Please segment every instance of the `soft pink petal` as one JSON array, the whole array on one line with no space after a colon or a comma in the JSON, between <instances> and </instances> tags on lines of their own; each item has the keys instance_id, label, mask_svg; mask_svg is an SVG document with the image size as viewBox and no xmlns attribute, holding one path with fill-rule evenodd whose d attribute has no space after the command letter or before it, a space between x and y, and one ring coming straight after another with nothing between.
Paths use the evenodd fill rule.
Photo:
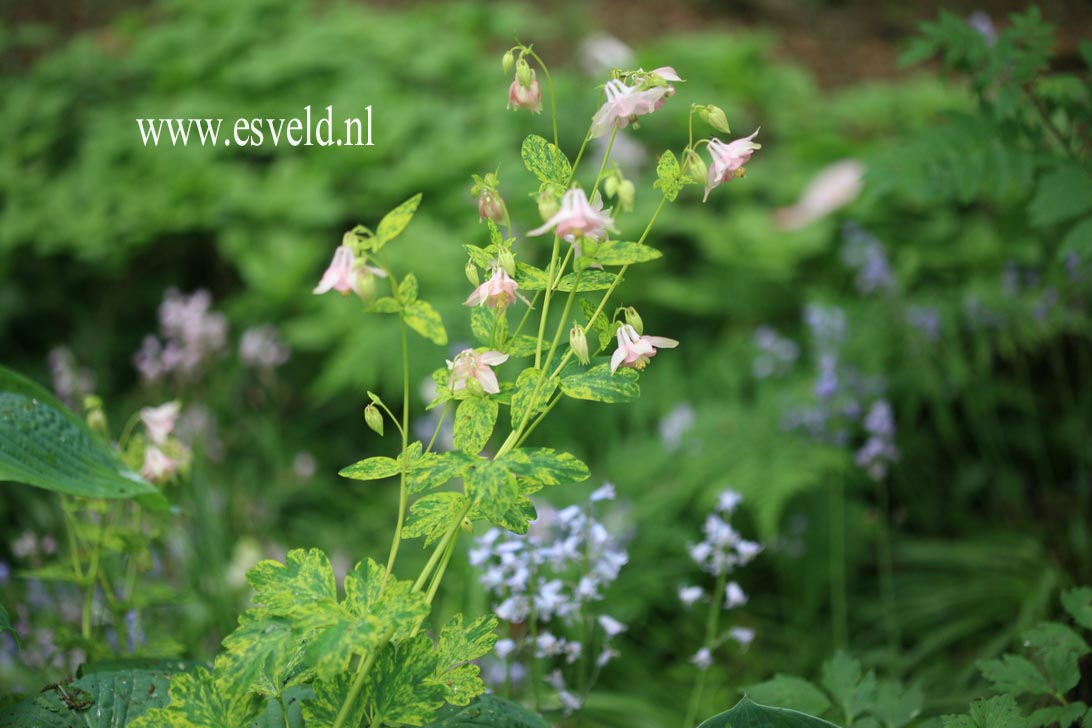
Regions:
<instances>
[{"instance_id":1,"label":"soft pink petal","mask_svg":"<svg viewBox=\"0 0 1092 728\"><path fill-rule=\"evenodd\" d=\"M507 362L509 355L494 351L486 351L479 354L480 361L490 366L495 366Z\"/></svg>"},{"instance_id":2,"label":"soft pink petal","mask_svg":"<svg viewBox=\"0 0 1092 728\"><path fill-rule=\"evenodd\" d=\"M657 348L674 348L678 346L679 342L676 340L664 337L654 336L643 336L643 340Z\"/></svg>"},{"instance_id":3,"label":"soft pink petal","mask_svg":"<svg viewBox=\"0 0 1092 728\"><path fill-rule=\"evenodd\" d=\"M475 376L485 392L493 394L499 393L499 385L498 380L494 372L488 368L480 368L475 372Z\"/></svg>"}]
</instances>

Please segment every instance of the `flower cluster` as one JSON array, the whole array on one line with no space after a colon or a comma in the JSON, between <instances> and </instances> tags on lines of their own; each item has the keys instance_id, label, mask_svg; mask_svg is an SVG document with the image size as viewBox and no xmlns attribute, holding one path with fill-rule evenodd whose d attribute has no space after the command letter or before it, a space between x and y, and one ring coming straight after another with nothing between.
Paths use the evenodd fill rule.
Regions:
<instances>
[{"instance_id":1,"label":"flower cluster","mask_svg":"<svg viewBox=\"0 0 1092 728\"><path fill-rule=\"evenodd\" d=\"M94 392L95 382L94 373L88 368L79 366L72 351L64 345L51 350L48 355L48 362L52 380L53 389L58 398L71 408L79 407L83 399Z\"/></svg>"},{"instance_id":2,"label":"flower cluster","mask_svg":"<svg viewBox=\"0 0 1092 728\"><path fill-rule=\"evenodd\" d=\"M134 357L134 364L145 382L154 383L168 376L184 381L191 381L199 375L209 361L224 351L228 343L229 328L226 317L221 313L211 310L212 296L207 290L201 289L187 296L172 288L167 291L158 311L161 339L152 335L145 337L141 348Z\"/></svg>"},{"instance_id":3,"label":"flower cluster","mask_svg":"<svg viewBox=\"0 0 1092 728\"><path fill-rule=\"evenodd\" d=\"M615 500L614 485L607 483L591 494L587 503L558 510L539 504L539 515L525 536L493 528L478 538L470 554L470 563L481 570L480 583L493 595L495 615L513 625L510 637L497 641L494 653L504 661L524 653L531 659L558 659L568 666L581 658L590 659L592 647L597 647L594 659L597 671L617 655L611 641L627 628L608 614L595 613L591 605L603 599L605 589L615 581L629 557L624 546L594 514L597 503ZM546 679L555 689L565 711L578 709L582 700L567 687L560 669ZM562 634L563 629L581 625L595 625L594 635L583 631L583 641Z\"/></svg>"},{"instance_id":4,"label":"flower cluster","mask_svg":"<svg viewBox=\"0 0 1092 728\"><path fill-rule=\"evenodd\" d=\"M604 88L606 100L593 118L590 134L592 138L600 137L615 129L621 129L636 122L637 117L650 114L662 107L666 100L676 92L669 82L683 81L672 67L661 67L650 72L638 71L628 74L626 79L616 78L609 80Z\"/></svg>"},{"instance_id":5,"label":"flower cluster","mask_svg":"<svg viewBox=\"0 0 1092 728\"><path fill-rule=\"evenodd\" d=\"M743 538L728 522L743 499L739 493L727 488L719 496L713 513L708 515L703 527L704 540L689 546L690 557L702 570L715 577L719 586L713 594L708 594L703 587L695 585L683 585L678 588L678 599L688 609L700 602L711 601L713 610L732 610L747 604L748 597L737 581L727 579L737 568L747 565L763 550L761 545ZM706 642L689 660L701 670L707 670L713 660L713 651L727 640L733 640L745 649L754 638L754 631L743 627L733 627L719 637L707 633Z\"/></svg>"},{"instance_id":6,"label":"flower cluster","mask_svg":"<svg viewBox=\"0 0 1092 728\"><path fill-rule=\"evenodd\" d=\"M281 338L275 326L268 324L247 328L241 337L239 345L239 357L244 366L264 372L269 372L287 362L291 355L291 349Z\"/></svg>"},{"instance_id":7,"label":"flower cluster","mask_svg":"<svg viewBox=\"0 0 1092 728\"><path fill-rule=\"evenodd\" d=\"M856 223L847 223L843 229L843 246L841 250L841 259L845 265L856 272L855 285L860 293L868 294L889 292L894 288L895 279L889 263L883 243Z\"/></svg>"},{"instance_id":8,"label":"flower cluster","mask_svg":"<svg viewBox=\"0 0 1092 728\"><path fill-rule=\"evenodd\" d=\"M145 479L155 483L162 483L169 480L189 463L190 451L178 438L173 436L181 411L181 402L172 401L156 407L146 407L140 410L140 420L144 426L148 441L144 450L141 474Z\"/></svg>"},{"instance_id":9,"label":"flower cluster","mask_svg":"<svg viewBox=\"0 0 1092 728\"><path fill-rule=\"evenodd\" d=\"M880 481L886 476L889 465L898 458L898 450L894 444L895 424L893 411L886 399L877 399L871 406L864 420L864 428L868 436L866 443L856 452L856 462L873 480Z\"/></svg>"},{"instance_id":10,"label":"flower cluster","mask_svg":"<svg viewBox=\"0 0 1092 728\"><path fill-rule=\"evenodd\" d=\"M755 377L759 379L784 376L799 357L800 351L799 345L793 340L783 336L774 328L764 325L757 327L753 335L753 340L757 353L752 363L752 371Z\"/></svg>"}]
</instances>

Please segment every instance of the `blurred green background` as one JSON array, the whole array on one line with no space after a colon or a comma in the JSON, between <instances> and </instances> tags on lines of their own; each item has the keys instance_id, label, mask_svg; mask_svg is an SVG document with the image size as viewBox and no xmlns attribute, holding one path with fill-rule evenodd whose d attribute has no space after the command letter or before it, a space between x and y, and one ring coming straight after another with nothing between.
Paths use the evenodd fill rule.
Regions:
<instances>
[{"instance_id":1,"label":"blurred green background","mask_svg":"<svg viewBox=\"0 0 1092 728\"><path fill-rule=\"evenodd\" d=\"M173 494L182 509L168 543L182 569L167 574L178 596L156 614L194 659L208 658L246 600L235 571L261 554L281 558L286 547L319 546L347 562L385 550L398 496L392 489L338 479L338 468L384 449L361 421L368 388L395 402L401 385L397 328L335 297L310 294L342 233L422 191L422 208L392 255L397 269L412 269L442 314L453 342L470 341L462 244L487 240L469 191L470 175L500 169L501 189L524 231L540 222L518 151L528 132L547 133L549 118L504 111L508 82L499 61L514 36L531 43L555 71L562 148L574 155L611 65L674 66L686 80L672 101L619 143L619 164L638 184L636 221L652 213L655 156L684 144L689 102L720 104L738 136L761 126L762 148L740 179L702 203L692 187L665 213L651 240L666 256L629 274L620 302L639 307L648 329L684 342L647 369L640 403L622 409L565 401L534 439L576 453L593 467L589 486L550 494L563 505L608 479L616 484L632 530L629 562L608 600L629 631L587 710L591 725L660 725L677 722L701 628L677 608L676 586L697 577L686 553L718 491L731 485L746 499L740 529L768 548L740 579L752 598L736 619L758 633L750 650L717 660L706 712L731 704L739 688L779 672L809 675L837 647L846 646L883 674L922 684L929 715L961 707L978 688L973 662L1002 652L1023 629L1052 612L1059 588L1092 580L1092 354L1089 324L1092 186L1088 171L1088 4L1052 2L1040 8L1059 33L1012 72L991 68L985 35L967 29L982 66L971 74L947 74L937 62L901 63L924 21L987 12L1002 33L1022 3L705 2L441 4L164 1L0 4L0 359L77 401L80 394L100 394L118 427L135 408L178 397L192 410L193 477ZM345 114L374 105L374 148L144 148L135 118L295 116L308 104ZM163 337L157 310L171 288L187 295L204 289L229 330L190 374L143 381L133 360L149 335ZM775 211L793 204L817 171L846 158L864 165L864 191L847 207L789 232ZM53 533L59 517L48 494L0 488L0 562L28 565L12 545L23 532ZM898 459L878 482L854 462L867 437L862 415L880 398L893 406ZM257 365L239 349L245 332L269 324L292 352L285 363ZM442 610L487 608L462 556L445 583ZM790 424L816 422L823 371L837 373L839 397L816 432ZM412 381L424 381L449 353L417 340ZM845 568L848 632L841 645L830 580ZM807 307L840 321L843 335L826 341L804 314ZM794 340L796 355L772 356L759 326ZM1005 72L1031 95L1017 104L1004 95ZM550 252L527 245L523 254L542 265Z\"/></svg>"}]
</instances>

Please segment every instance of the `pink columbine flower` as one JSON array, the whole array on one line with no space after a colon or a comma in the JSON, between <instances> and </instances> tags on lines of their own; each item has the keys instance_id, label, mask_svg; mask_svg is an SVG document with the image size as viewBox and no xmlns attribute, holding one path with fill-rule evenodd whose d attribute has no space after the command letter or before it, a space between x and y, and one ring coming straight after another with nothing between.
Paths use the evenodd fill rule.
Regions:
<instances>
[{"instance_id":1,"label":"pink columbine flower","mask_svg":"<svg viewBox=\"0 0 1092 728\"><path fill-rule=\"evenodd\" d=\"M758 129L749 136L726 143L714 138L709 141L709 149L712 159L712 163L708 170L707 183L703 200L707 199L710 192L719 185L737 176L742 176L744 166L750 159L754 151L762 147L752 141L759 131Z\"/></svg>"},{"instance_id":2,"label":"pink columbine flower","mask_svg":"<svg viewBox=\"0 0 1092 728\"><path fill-rule=\"evenodd\" d=\"M387 274L381 269L372 266L359 264L357 258L350 247L343 244L338 247L331 262L313 293L317 295L323 294L331 290L336 290L346 297L351 290L362 296L359 284L363 277L374 275L385 278Z\"/></svg>"},{"instance_id":3,"label":"pink columbine flower","mask_svg":"<svg viewBox=\"0 0 1092 728\"><path fill-rule=\"evenodd\" d=\"M643 370L651 358L657 353L657 349L664 348L674 348L678 346L678 341L670 338L640 335L633 326L626 324L618 328L617 337L618 347L611 359L611 372L615 372L619 366L631 367L639 370Z\"/></svg>"},{"instance_id":4,"label":"pink columbine flower","mask_svg":"<svg viewBox=\"0 0 1092 728\"><path fill-rule=\"evenodd\" d=\"M477 352L473 349L467 349L456 356L454 360L448 360L447 364L450 371L450 385L453 392L466 388L468 380L472 378L477 380L486 393L499 394L499 383L495 374L491 368L507 361L509 355L494 351Z\"/></svg>"},{"instance_id":5,"label":"pink columbine flower","mask_svg":"<svg viewBox=\"0 0 1092 728\"><path fill-rule=\"evenodd\" d=\"M665 66L653 70L651 73L659 76L666 81L672 81L679 82L683 81L673 67ZM654 105L653 111L659 110L666 102L666 100L675 94L675 89L672 85L668 84L662 97Z\"/></svg>"},{"instance_id":6,"label":"pink columbine flower","mask_svg":"<svg viewBox=\"0 0 1092 728\"><path fill-rule=\"evenodd\" d=\"M172 401L156 407L146 407L141 409L140 418L144 425L152 442L157 445L165 445L168 437L173 430L180 413L181 405L179 401Z\"/></svg>"},{"instance_id":7,"label":"pink columbine flower","mask_svg":"<svg viewBox=\"0 0 1092 728\"><path fill-rule=\"evenodd\" d=\"M162 450L153 445L145 449L144 459L141 469L141 475L146 479L153 482L162 482L168 479L179 468L179 463L165 454Z\"/></svg>"},{"instance_id":8,"label":"pink columbine flower","mask_svg":"<svg viewBox=\"0 0 1092 728\"><path fill-rule=\"evenodd\" d=\"M613 229L614 218L600 210L594 209L583 190L576 187L566 192L563 197L560 210L546 221L543 225L526 233L532 236L542 234L553 228L558 236L568 239L573 239L577 236L602 237L607 229Z\"/></svg>"},{"instance_id":9,"label":"pink columbine flower","mask_svg":"<svg viewBox=\"0 0 1092 728\"><path fill-rule=\"evenodd\" d=\"M604 86L607 100L594 116L590 133L591 138L596 138L604 135L613 128L623 128L640 116L651 113L658 109L669 94L669 87L656 87L643 89L638 86L630 86L617 79L613 79Z\"/></svg>"},{"instance_id":10,"label":"pink columbine flower","mask_svg":"<svg viewBox=\"0 0 1092 728\"><path fill-rule=\"evenodd\" d=\"M502 308L515 301L517 297L530 307L530 302L518 292L519 284L499 265L495 265L492 276L473 291L463 305L472 306L486 305L492 308Z\"/></svg>"},{"instance_id":11,"label":"pink columbine flower","mask_svg":"<svg viewBox=\"0 0 1092 728\"><path fill-rule=\"evenodd\" d=\"M540 113L542 109L542 92L532 69L530 85L526 86L520 83L518 73L509 88L507 109L527 109L534 113Z\"/></svg>"}]
</instances>

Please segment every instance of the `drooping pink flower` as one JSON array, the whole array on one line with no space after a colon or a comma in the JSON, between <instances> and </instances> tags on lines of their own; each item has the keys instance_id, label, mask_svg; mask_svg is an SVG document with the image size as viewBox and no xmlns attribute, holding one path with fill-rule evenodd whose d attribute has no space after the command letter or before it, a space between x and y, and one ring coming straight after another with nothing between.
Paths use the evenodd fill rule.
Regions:
<instances>
[{"instance_id":1,"label":"drooping pink flower","mask_svg":"<svg viewBox=\"0 0 1092 728\"><path fill-rule=\"evenodd\" d=\"M596 138L604 135L613 128L624 128L639 116L651 113L659 108L667 96L670 87L662 86L643 89L639 86L630 86L618 79L613 79L604 86L607 100L593 117L590 138Z\"/></svg>"},{"instance_id":2,"label":"drooping pink flower","mask_svg":"<svg viewBox=\"0 0 1092 728\"><path fill-rule=\"evenodd\" d=\"M517 74L509 88L507 109L527 109L534 113L540 113L542 109L542 93L532 68L529 86L522 85Z\"/></svg>"},{"instance_id":3,"label":"drooping pink flower","mask_svg":"<svg viewBox=\"0 0 1092 728\"><path fill-rule=\"evenodd\" d=\"M165 445L168 437L173 430L181 410L181 404L177 401L172 401L156 407L146 407L141 409L140 418L144 425L152 442L157 445Z\"/></svg>"},{"instance_id":4,"label":"drooping pink flower","mask_svg":"<svg viewBox=\"0 0 1092 728\"><path fill-rule=\"evenodd\" d=\"M337 247L331 262L319 283L313 291L317 296L332 290L336 290L344 296L348 295L350 291L363 295L359 286L361 280L369 275L373 275L385 278L387 274L381 269L372 266L360 264L357 258L350 247L344 244Z\"/></svg>"},{"instance_id":5,"label":"drooping pink flower","mask_svg":"<svg viewBox=\"0 0 1092 728\"><path fill-rule=\"evenodd\" d=\"M500 265L496 265L491 277L475 289L463 304L467 306L473 306L486 305L492 308L502 308L515 301L517 297L530 307L530 302L518 291L519 285Z\"/></svg>"},{"instance_id":6,"label":"drooping pink flower","mask_svg":"<svg viewBox=\"0 0 1092 728\"><path fill-rule=\"evenodd\" d=\"M624 324L617 330L617 337L618 347L611 359L611 372L615 372L619 366L631 367L642 371L650 359L656 355L657 349L677 347L679 342L673 339L656 336L645 336L638 333L634 327L628 324Z\"/></svg>"},{"instance_id":7,"label":"drooping pink flower","mask_svg":"<svg viewBox=\"0 0 1092 728\"><path fill-rule=\"evenodd\" d=\"M575 187L566 192L563 197L560 210L546 221L543 225L526 233L532 236L542 234L553 228L557 235L567 239L573 239L577 236L602 237L607 229L613 229L613 218L609 215L593 208L583 190Z\"/></svg>"},{"instance_id":8,"label":"drooping pink flower","mask_svg":"<svg viewBox=\"0 0 1092 728\"><path fill-rule=\"evenodd\" d=\"M504 363L509 355L494 351L477 352L473 349L467 349L456 356L454 360L447 361L450 372L450 385L453 392L466 388L468 380L472 378L476 380L485 392L493 394L499 393L499 382L491 367Z\"/></svg>"},{"instance_id":9,"label":"drooping pink flower","mask_svg":"<svg viewBox=\"0 0 1092 728\"><path fill-rule=\"evenodd\" d=\"M682 80L673 67L665 66L653 70L649 73L657 75L667 81L681 82ZM659 110L666 102L666 100L675 94L675 89L673 85L668 84L662 97L654 105L653 111Z\"/></svg>"},{"instance_id":10,"label":"drooping pink flower","mask_svg":"<svg viewBox=\"0 0 1092 728\"><path fill-rule=\"evenodd\" d=\"M154 482L162 482L166 480L178 470L179 463L165 454L162 450L153 445L146 448L140 474L147 480Z\"/></svg>"},{"instance_id":11,"label":"drooping pink flower","mask_svg":"<svg viewBox=\"0 0 1092 728\"><path fill-rule=\"evenodd\" d=\"M505 204L503 198L494 190L486 189L480 195L478 199L478 207L480 220L490 219L499 224L504 224L507 218L507 213Z\"/></svg>"},{"instance_id":12,"label":"drooping pink flower","mask_svg":"<svg viewBox=\"0 0 1092 728\"><path fill-rule=\"evenodd\" d=\"M714 138L710 140L709 146L712 162L708 170L707 183L703 200L708 198L709 193L717 186L737 176L741 176L743 166L749 161L755 150L760 149L761 145L752 141L759 131L758 129L749 136L726 143Z\"/></svg>"}]
</instances>

